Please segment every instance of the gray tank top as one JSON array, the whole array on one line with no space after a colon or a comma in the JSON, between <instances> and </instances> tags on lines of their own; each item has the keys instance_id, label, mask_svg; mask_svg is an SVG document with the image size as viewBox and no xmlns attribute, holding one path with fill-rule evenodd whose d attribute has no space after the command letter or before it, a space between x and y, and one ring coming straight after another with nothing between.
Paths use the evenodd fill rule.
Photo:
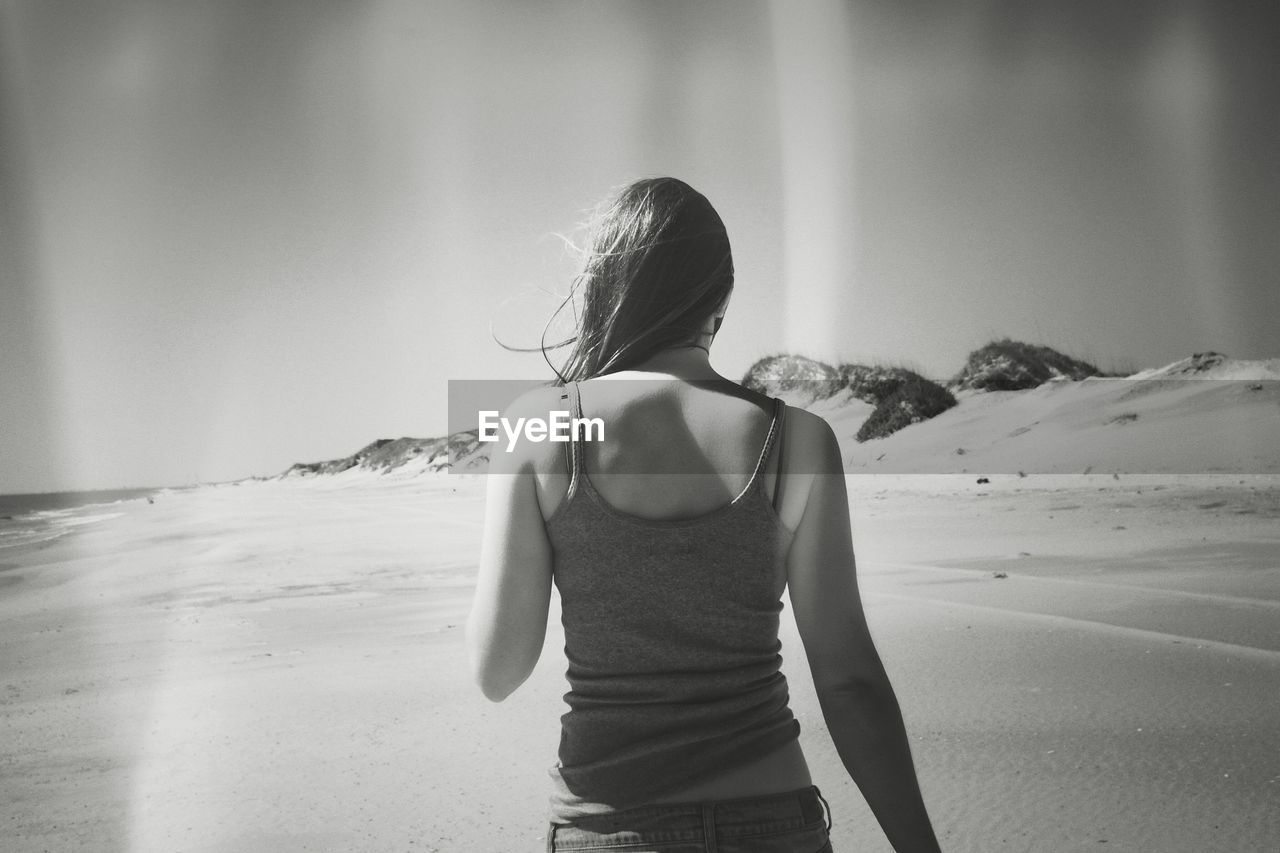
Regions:
<instances>
[{"instance_id":1,"label":"gray tank top","mask_svg":"<svg viewBox=\"0 0 1280 853\"><path fill-rule=\"evenodd\" d=\"M784 403L774 398L772 423L748 485L730 502L697 518L650 521L610 506L591 484L580 443L570 442L569 491L545 525L554 551L553 574L561 599L569 684L557 763L552 769L551 819L557 822L639 806L679 786L704 781L797 738L800 728L789 707L787 682L780 670L779 615L783 607L775 588L792 534L781 523L763 485L762 470L782 425ZM575 417L583 417L577 386L567 387Z\"/></svg>"}]
</instances>

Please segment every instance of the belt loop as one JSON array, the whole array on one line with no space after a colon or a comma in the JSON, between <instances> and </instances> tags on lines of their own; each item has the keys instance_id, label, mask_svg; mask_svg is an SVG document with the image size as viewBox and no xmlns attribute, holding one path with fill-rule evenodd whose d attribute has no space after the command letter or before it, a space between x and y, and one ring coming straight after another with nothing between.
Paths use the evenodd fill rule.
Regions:
<instances>
[{"instance_id":1,"label":"belt loop","mask_svg":"<svg viewBox=\"0 0 1280 853\"><path fill-rule=\"evenodd\" d=\"M553 822L549 822L546 838L546 853L554 853L554 838L556 830L556 824Z\"/></svg>"},{"instance_id":2,"label":"belt loop","mask_svg":"<svg viewBox=\"0 0 1280 853\"><path fill-rule=\"evenodd\" d=\"M826 817L826 824L828 833L832 830L832 817L829 805L816 785L814 785L813 790L823 805Z\"/></svg>"},{"instance_id":3,"label":"belt loop","mask_svg":"<svg viewBox=\"0 0 1280 853\"><path fill-rule=\"evenodd\" d=\"M715 820L715 807L713 803L707 803L702 806L703 825L704 833L704 848L707 853L717 853L718 847L716 835Z\"/></svg>"}]
</instances>

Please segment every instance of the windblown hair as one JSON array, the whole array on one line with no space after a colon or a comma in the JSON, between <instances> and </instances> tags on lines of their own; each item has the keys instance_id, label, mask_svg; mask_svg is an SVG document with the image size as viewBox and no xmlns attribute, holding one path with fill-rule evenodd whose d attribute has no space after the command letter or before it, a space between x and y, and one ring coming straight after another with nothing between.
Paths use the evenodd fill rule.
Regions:
<instances>
[{"instance_id":1,"label":"windblown hair","mask_svg":"<svg viewBox=\"0 0 1280 853\"><path fill-rule=\"evenodd\" d=\"M606 209L595 226L583 268L559 312L582 289L582 311L575 336L552 347L572 346L562 369L555 369L560 385L635 367L663 348L696 344L707 319L733 289L734 275L730 245L723 222L708 200L686 183L671 177L638 180L626 186Z\"/></svg>"}]
</instances>

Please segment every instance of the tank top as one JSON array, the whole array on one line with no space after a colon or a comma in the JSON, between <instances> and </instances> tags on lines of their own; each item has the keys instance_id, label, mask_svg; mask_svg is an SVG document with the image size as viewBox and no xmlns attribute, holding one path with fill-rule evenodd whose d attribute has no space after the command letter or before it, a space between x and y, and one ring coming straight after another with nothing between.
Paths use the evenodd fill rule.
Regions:
<instances>
[{"instance_id":1,"label":"tank top","mask_svg":"<svg viewBox=\"0 0 1280 853\"><path fill-rule=\"evenodd\" d=\"M545 524L553 550L553 577L561 598L569 690L563 697L570 710L562 716L558 761L552 769L551 821L558 822L640 806L675 787L702 782L735 765L746 763L798 737L800 727L790 708L787 682L780 669L779 615L783 607L775 583L791 537L768 498L761 473L782 423L784 403L775 397L769 432L747 485L731 502L694 518L653 521L619 511L606 502L591 483L580 442L569 441L569 491ZM577 383L567 386L575 417L583 417Z\"/></svg>"}]
</instances>

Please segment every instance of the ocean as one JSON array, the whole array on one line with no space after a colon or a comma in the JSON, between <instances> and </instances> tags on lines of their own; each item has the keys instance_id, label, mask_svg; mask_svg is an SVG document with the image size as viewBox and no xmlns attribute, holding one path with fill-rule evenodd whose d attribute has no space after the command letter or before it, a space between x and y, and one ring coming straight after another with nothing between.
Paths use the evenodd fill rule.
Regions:
<instances>
[{"instance_id":1,"label":"ocean","mask_svg":"<svg viewBox=\"0 0 1280 853\"><path fill-rule=\"evenodd\" d=\"M110 512L86 512L87 508L106 509L119 502L145 499L174 489L157 487L82 491L0 495L0 550L52 540L68 533L79 525L110 517Z\"/></svg>"}]
</instances>

